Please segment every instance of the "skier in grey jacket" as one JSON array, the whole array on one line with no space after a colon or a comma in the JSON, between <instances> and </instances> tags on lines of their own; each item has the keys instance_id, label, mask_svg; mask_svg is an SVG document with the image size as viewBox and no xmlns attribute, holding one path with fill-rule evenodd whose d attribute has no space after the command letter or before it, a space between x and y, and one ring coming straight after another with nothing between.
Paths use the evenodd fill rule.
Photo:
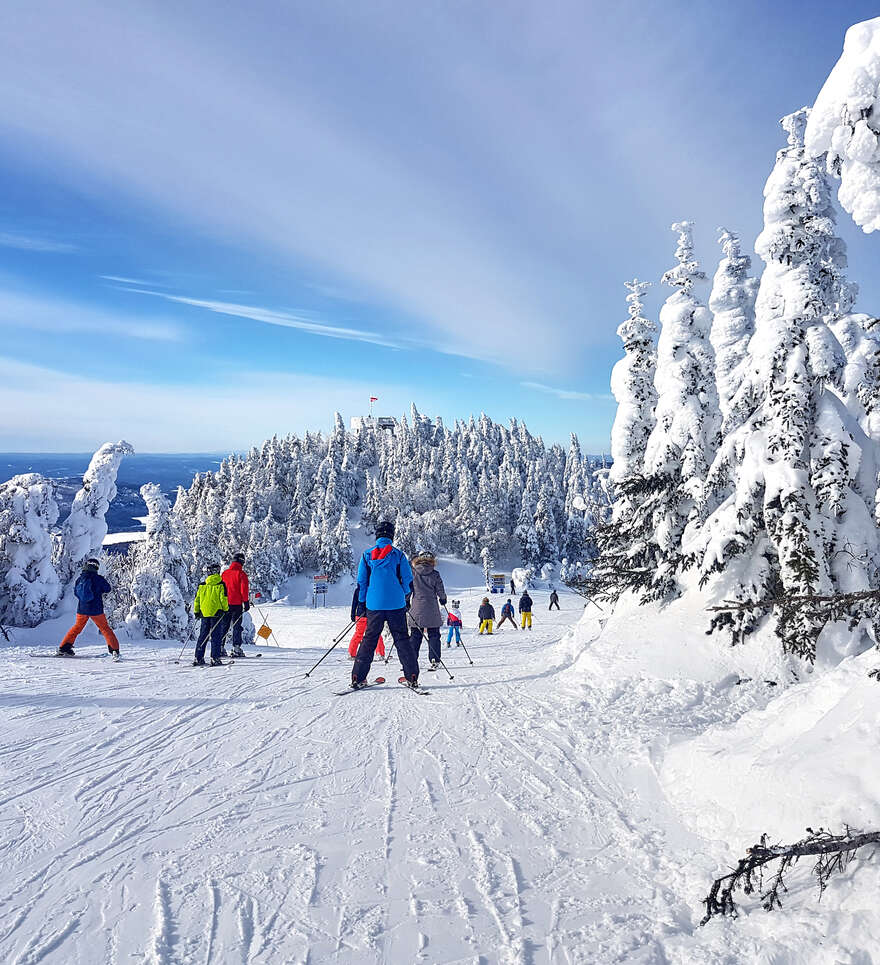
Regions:
<instances>
[{"instance_id":1,"label":"skier in grey jacket","mask_svg":"<svg viewBox=\"0 0 880 965\"><path fill-rule=\"evenodd\" d=\"M440 629L445 618L441 613L440 607L446 605L446 591L441 577L436 568L436 559L433 553L422 551L412 560L413 586L409 610L407 616L410 633L410 643L417 655L424 635L427 634L429 648L430 670L436 670L439 665L441 657Z\"/></svg>"}]
</instances>

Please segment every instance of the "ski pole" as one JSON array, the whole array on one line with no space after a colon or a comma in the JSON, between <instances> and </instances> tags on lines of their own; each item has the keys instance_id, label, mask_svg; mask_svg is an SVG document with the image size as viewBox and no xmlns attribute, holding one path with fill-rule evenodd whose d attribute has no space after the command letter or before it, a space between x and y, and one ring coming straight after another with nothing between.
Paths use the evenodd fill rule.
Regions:
<instances>
[{"instance_id":1,"label":"ski pole","mask_svg":"<svg viewBox=\"0 0 880 965\"><path fill-rule=\"evenodd\" d=\"M474 663L469 654L463 641L463 636L462 634L460 641L462 647L465 653L468 658L471 665Z\"/></svg>"},{"instance_id":2,"label":"ski pole","mask_svg":"<svg viewBox=\"0 0 880 965\"><path fill-rule=\"evenodd\" d=\"M438 662L448 674L450 680L454 679L453 675L449 671L445 664L443 663L442 659L439 659ZM427 641L430 648L430 641L427 636L425 627L421 631L423 640Z\"/></svg>"},{"instance_id":3,"label":"ski pole","mask_svg":"<svg viewBox=\"0 0 880 965\"><path fill-rule=\"evenodd\" d=\"M393 653L395 643L392 639L392 643L384 662L387 665Z\"/></svg>"},{"instance_id":4,"label":"ski pole","mask_svg":"<svg viewBox=\"0 0 880 965\"><path fill-rule=\"evenodd\" d=\"M185 650L191 641L193 636L193 632L198 624L198 619L197 617L182 647L178 658L173 661L176 665L180 663Z\"/></svg>"},{"instance_id":5,"label":"ski pole","mask_svg":"<svg viewBox=\"0 0 880 965\"><path fill-rule=\"evenodd\" d=\"M345 635L354 623L350 623L346 630L337 636L331 646L314 665L310 669L304 676L308 678L310 675L317 667L332 651L341 642Z\"/></svg>"},{"instance_id":6,"label":"ski pole","mask_svg":"<svg viewBox=\"0 0 880 965\"><path fill-rule=\"evenodd\" d=\"M226 639L230 632L234 630L237 625L241 622L244 612L243 610L242 612L230 626L225 631L221 642L221 646L225 648Z\"/></svg>"},{"instance_id":7,"label":"ski pole","mask_svg":"<svg viewBox=\"0 0 880 965\"><path fill-rule=\"evenodd\" d=\"M355 621L351 621L345 629L334 638L334 642L340 642L355 626Z\"/></svg>"}]
</instances>

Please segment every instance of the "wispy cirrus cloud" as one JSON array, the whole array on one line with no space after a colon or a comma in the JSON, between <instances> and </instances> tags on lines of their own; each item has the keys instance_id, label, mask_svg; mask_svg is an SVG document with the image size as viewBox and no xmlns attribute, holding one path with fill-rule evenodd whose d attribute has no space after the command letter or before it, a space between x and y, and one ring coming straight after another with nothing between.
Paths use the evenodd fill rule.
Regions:
<instances>
[{"instance_id":1,"label":"wispy cirrus cloud","mask_svg":"<svg viewBox=\"0 0 880 965\"><path fill-rule=\"evenodd\" d=\"M158 297L174 303L200 308L219 314L248 319L262 323L300 330L315 335L329 338L363 342L393 348L403 348L402 342L377 332L329 324L318 320L312 313L283 311L231 302L195 298L170 294L149 289L127 288L130 292Z\"/></svg>"},{"instance_id":2,"label":"wispy cirrus cloud","mask_svg":"<svg viewBox=\"0 0 880 965\"><path fill-rule=\"evenodd\" d=\"M546 385L542 383L530 381L521 381L520 385L525 388L551 395L563 400L590 401L613 401L613 397L608 394L598 394L554 387Z\"/></svg>"},{"instance_id":3,"label":"wispy cirrus cloud","mask_svg":"<svg viewBox=\"0 0 880 965\"><path fill-rule=\"evenodd\" d=\"M133 285L146 286L155 285L159 283L124 276L110 275L100 275L99 277L104 280L126 285Z\"/></svg>"},{"instance_id":4,"label":"wispy cirrus cloud","mask_svg":"<svg viewBox=\"0 0 880 965\"><path fill-rule=\"evenodd\" d=\"M57 333L88 332L154 341L180 341L183 337L183 330L177 323L161 318L123 315L72 300L0 289L0 327L15 328Z\"/></svg>"},{"instance_id":5,"label":"wispy cirrus cloud","mask_svg":"<svg viewBox=\"0 0 880 965\"><path fill-rule=\"evenodd\" d=\"M80 250L78 246L68 243L49 238L14 232L0 231L0 247L4 247L41 253L74 253Z\"/></svg>"}]
</instances>

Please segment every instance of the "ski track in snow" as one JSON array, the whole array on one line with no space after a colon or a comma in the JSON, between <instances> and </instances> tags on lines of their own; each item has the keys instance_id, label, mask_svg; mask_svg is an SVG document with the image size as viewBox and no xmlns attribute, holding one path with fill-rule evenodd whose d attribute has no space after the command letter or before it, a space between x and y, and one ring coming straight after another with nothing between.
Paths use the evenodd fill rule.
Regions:
<instances>
[{"instance_id":1,"label":"ski track in snow","mask_svg":"<svg viewBox=\"0 0 880 965\"><path fill-rule=\"evenodd\" d=\"M418 699L391 685L340 699L331 696L351 671L343 645L307 680L302 676L348 617L340 607L314 612L274 605L267 614L279 637L295 644L224 670L195 671L171 662L171 651L146 643L129 646L120 664L55 665L12 648L0 651L6 683L0 701L4 746L0 751L0 961L34 965L141 961L162 965L226 963L502 963L667 962L662 937L693 931L701 909L663 883L674 881L676 856L695 845L665 805L648 762L653 715L686 714L701 694L673 688L608 694L566 672L577 654L565 632L583 613L579 599L563 593L563 612L536 610L534 630L465 636L474 666L455 648L443 650L454 681L441 672L422 676L432 695ZM466 617L477 610L477 590L462 594ZM296 627L307 622L311 640L296 638Z\"/></svg>"}]
</instances>

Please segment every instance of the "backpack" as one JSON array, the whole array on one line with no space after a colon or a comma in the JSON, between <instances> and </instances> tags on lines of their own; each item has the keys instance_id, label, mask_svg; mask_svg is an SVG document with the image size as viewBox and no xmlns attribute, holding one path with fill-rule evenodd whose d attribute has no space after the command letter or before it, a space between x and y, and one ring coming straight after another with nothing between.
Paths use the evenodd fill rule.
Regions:
<instances>
[{"instance_id":1,"label":"backpack","mask_svg":"<svg viewBox=\"0 0 880 965\"><path fill-rule=\"evenodd\" d=\"M86 575L81 575L76 582L74 589L74 593L77 599L82 603L87 603L93 601L95 597L92 580Z\"/></svg>"}]
</instances>

